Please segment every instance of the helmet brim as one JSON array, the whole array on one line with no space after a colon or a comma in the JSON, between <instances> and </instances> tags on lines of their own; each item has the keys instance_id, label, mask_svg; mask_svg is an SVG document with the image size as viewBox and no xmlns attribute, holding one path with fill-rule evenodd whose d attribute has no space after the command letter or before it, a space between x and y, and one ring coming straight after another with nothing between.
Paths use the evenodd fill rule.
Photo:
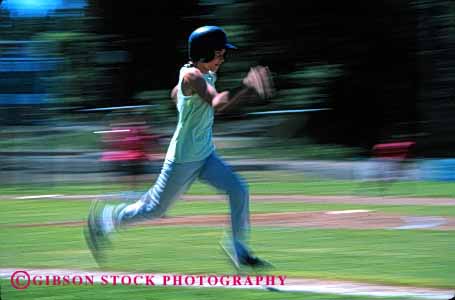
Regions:
<instances>
[{"instance_id":1,"label":"helmet brim","mask_svg":"<svg viewBox=\"0 0 455 300\"><path fill-rule=\"evenodd\" d=\"M233 45L234 44L226 43L225 45L226 50L227 49L237 49L239 48Z\"/></svg>"}]
</instances>

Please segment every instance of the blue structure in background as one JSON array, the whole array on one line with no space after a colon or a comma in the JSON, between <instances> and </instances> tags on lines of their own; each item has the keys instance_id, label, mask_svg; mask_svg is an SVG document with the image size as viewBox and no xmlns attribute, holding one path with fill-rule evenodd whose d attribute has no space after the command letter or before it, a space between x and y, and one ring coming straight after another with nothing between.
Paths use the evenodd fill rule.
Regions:
<instances>
[{"instance_id":1,"label":"blue structure in background","mask_svg":"<svg viewBox=\"0 0 455 300\"><path fill-rule=\"evenodd\" d=\"M46 41L40 41L24 38L20 40L7 39L8 35L4 34L0 42L0 82L0 123L13 124L24 121L31 116L32 112L37 112L42 106L46 106L53 97L49 94L43 79L56 70L63 59L45 55L45 50L40 56L34 53L33 48L40 47L46 50ZM39 25L40 19L52 17L71 17L84 15L88 0L5 0L0 2L0 10L3 16L18 22L32 17Z\"/></svg>"},{"instance_id":2,"label":"blue structure in background","mask_svg":"<svg viewBox=\"0 0 455 300\"><path fill-rule=\"evenodd\" d=\"M54 14L58 10L73 10L82 9L87 6L86 0L4 0L2 4L1 3L1 8L7 10L11 17L15 18L42 17L46 17Z\"/></svg>"},{"instance_id":3,"label":"blue structure in background","mask_svg":"<svg viewBox=\"0 0 455 300\"><path fill-rule=\"evenodd\" d=\"M447 159L433 159L425 160L421 162L420 167L421 180L438 181L455 181L455 159L449 158Z\"/></svg>"},{"instance_id":4,"label":"blue structure in background","mask_svg":"<svg viewBox=\"0 0 455 300\"><path fill-rule=\"evenodd\" d=\"M48 96L45 87L41 81L41 77L47 73L56 69L58 63L58 59L52 58L48 58L34 57L29 53L28 48L30 41L0 41L0 46L3 50L0 59L0 106L17 105L38 105L48 102Z\"/></svg>"}]
</instances>

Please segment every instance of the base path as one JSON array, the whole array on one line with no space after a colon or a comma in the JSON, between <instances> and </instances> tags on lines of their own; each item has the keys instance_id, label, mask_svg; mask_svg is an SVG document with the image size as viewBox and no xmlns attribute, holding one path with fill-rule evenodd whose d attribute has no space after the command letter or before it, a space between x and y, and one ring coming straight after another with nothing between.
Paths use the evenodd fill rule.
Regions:
<instances>
[{"instance_id":1,"label":"base path","mask_svg":"<svg viewBox=\"0 0 455 300\"><path fill-rule=\"evenodd\" d=\"M171 279L175 276L181 276L182 284L178 287L219 288L241 288L259 290L266 290L278 292L300 292L343 295L378 297L407 297L415 299L438 299L447 300L453 297L454 290L403 286L389 286L347 281L335 281L301 278L283 278L283 285L277 277L283 275L268 275L275 277L274 283L267 285L264 280L258 282L259 274L251 275L243 275L239 281L242 285L233 285L232 280L234 275L223 274L215 275L211 274L211 277L217 277L216 284L212 281L208 280L209 275L173 274L140 273L140 274L120 272L116 272L61 269L37 269L19 268L0 268L0 277L8 281L10 285L16 285L21 288L27 287L28 284L33 285L33 278L46 278L48 275L52 286L52 278L57 277L63 278L65 275L72 282L71 278L76 278L76 286L80 281L97 283L101 285L114 285L114 277L116 277L117 286L123 279L124 285L135 285L131 282L136 278L137 285L150 285L150 281L146 281L146 276L153 276L153 284L162 287L166 276ZM223 275L228 277L231 280L222 284L220 279ZM192 284L185 284L185 278L195 279L186 282L197 282ZM168 280L167 286L176 287L172 284L172 280ZM16 273L19 269L21 273ZM15 287L11 286L9 288L13 289Z\"/></svg>"},{"instance_id":2,"label":"base path","mask_svg":"<svg viewBox=\"0 0 455 300\"><path fill-rule=\"evenodd\" d=\"M392 196L378 197L351 195L341 196L330 196L326 195L314 196L296 194L284 195L257 195L251 195L251 201L264 202L291 202L314 203L334 203L357 204L397 205L451 206L455 206L455 198L443 198L437 197L433 198L427 197L410 197ZM118 193L99 195L66 195L60 194L38 195L16 196L9 196L1 195L0 200L29 200L50 199L59 200L90 201L94 199L121 200L125 197ZM190 201L227 201L223 195L184 195L181 200ZM136 193L138 198L142 193Z\"/></svg>"},{"instance_id":3,"label":"base path","mask_svg":"<svg viewBox=\"0 0 455 300\"><path fill-rule=\"evenodd\" d=\"M358 210L324 211L302 212L259 213L250 215L253 226L261 226L311 228L342 229L355 229L359 230L366 229L420 229L443 230L455 230L455 217L423 216L404 216L399 214L385 213L360 209ZM228 214L221 215L204 215L182 216L168 216L133 225L136 226L229 226ZM59 221L55 222L34 223L14 224L8 224L0 225L0 228L15 227L23 227L74 226L76 227L83 226L84 221Z\"/></svg>"},{"instance_id":4,"label":"base path","mask_svg":"<svg viewBox=\"0 0 455 300\"><path fill-rule=\"evenodd\" d=\"M324 195L318 196L298 195L294 195L252 195L250 200L261 202L291 202L314 203L333 203L356 204L396 205L406 205L455 206L455 198L439 198L417 197L411 197L389 196L381 197L359 196L350 195L344 196L328 196ZM185 195L181 198L189 201L199 201L204 200L208 201L225 200L225 198L221 195Z\"/></svg>"}]
</instances>

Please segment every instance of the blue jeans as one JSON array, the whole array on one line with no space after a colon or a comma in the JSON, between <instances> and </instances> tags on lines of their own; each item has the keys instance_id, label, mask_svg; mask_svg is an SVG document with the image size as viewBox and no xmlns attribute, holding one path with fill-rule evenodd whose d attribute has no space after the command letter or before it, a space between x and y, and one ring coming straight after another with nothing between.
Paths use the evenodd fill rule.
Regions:
<instances>
[{"instance_id":1,"label":"blue jeans","mask_svg":"<svg viewBox=\"0 0 455 300\"><path fill-rule=\"evenodd\" d=\"M230 213L232 236L234 248L238 255L242 255L243 251L247 251L245 245L249 229L249 195L247 186L241 178L233 172L229 166L213 152L209 157L202 161L183 163L177 163L170 161L165 161L160 174L153 187L146 192L137 202L129 205L122 205L118 207L115 219L116 225L121 225L140 221L146 219L153 219L162 216L167 210L191 185L197 178L209 184L228 195L230 207Z\"/></svg>"}]
</instances>

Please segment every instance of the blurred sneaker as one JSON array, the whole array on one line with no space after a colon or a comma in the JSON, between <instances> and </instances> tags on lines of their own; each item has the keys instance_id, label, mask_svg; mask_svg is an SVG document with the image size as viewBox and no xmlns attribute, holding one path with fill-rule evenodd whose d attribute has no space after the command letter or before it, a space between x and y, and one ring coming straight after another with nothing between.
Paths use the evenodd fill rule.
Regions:
<instances>
[{"instance_id":1,"label":"blurred sneaker","mask_svg":"<svg viewBox=\"0 0 455 300\"><path fill-rule=\"evenodd\" d=\"M239 262L240 266L245 267L250 267L256 269L266 269L273 268L273 265L269 262L256 256L251 254L252 253L249 253L245 256L240 257Z\"/></svg>"},{"instance_id":2,"label":"blurred sneaker","mask_svg":"<svg viewBox=\"0 0 455 300\"><path fill-rule=\"evenodd\" d=\"M246 250L242 255L238 255L231 243L222 242L219 243L221 247L230 260L233 265L238 271L242 271L248 268L255 269L262 269L262 270L274 268L274 267L271 263L252 254L250 251Z\"/></svg>"},{"instance_id":3,"label":"blurred sneaker","mask_svg":"<svg viewBox=\"0 0 455 300\"><path fill-rule=\"evenodd\" d=\"M97 264L100 265L105 262L105 249L110 247L111 243L108 237L109 233L113 231L114 228L112 219L113 205L105 205L105 203L99 200L94 200L91 204L89 211L86 227L84 229L84 233L87 244Z\"/></svg>"}]
</instances>

